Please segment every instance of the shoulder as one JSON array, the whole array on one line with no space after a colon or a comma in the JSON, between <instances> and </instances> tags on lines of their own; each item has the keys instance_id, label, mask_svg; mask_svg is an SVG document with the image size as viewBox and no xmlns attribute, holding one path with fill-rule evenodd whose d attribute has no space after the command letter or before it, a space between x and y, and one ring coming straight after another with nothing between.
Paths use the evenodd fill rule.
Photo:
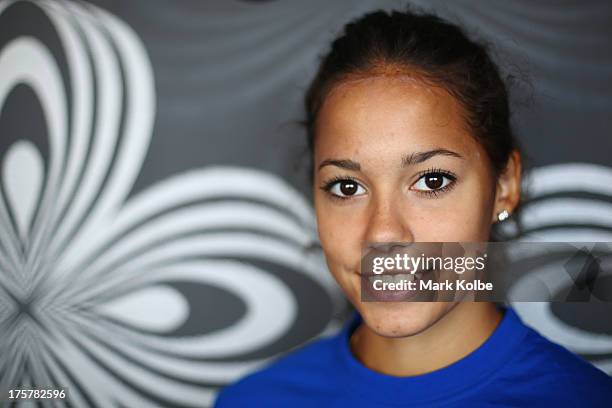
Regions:
<instances>
[{"instance_id":1,"label":"shoulder","mask_svg":"<svg viewBox=\"0 0 612 408\"><path fill-rule=\"evenodd\" d=\"M579 400L583 402L582 406L596 406L612 399L612 378L583 358L575 354L566 348L549 340L533 329L529 328L521 347L513 360L514 362L515 375L519 375L524 378L531 388L540 387L553 393L560 399Z\"/></svg>"},{"instance_id":2,"label":"shoulder","mask_svg":"<svg viewBox=\"0 0 612 408\"><path fill-rule=\"evenodd\" d=\"M325 374L334 370L334 350L337 337L327 337L313 341L302 347L289 353L260 369L227 386L219 393L215 402L215 407L220 408L254 405L281 406L289 402L291 395L307 393L312 390L320 390L332 386L327 383Z\"/></svg>"}]
</instances>

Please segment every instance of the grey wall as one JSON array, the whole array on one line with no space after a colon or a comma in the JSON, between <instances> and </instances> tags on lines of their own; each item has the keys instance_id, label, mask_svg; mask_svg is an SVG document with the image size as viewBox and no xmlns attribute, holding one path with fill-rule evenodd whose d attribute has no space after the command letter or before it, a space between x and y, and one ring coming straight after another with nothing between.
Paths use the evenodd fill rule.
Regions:
<instances>
[{"instance_id":1,"label":"grey wall","mask_svg":"<svg viewBox=\"0 0 612 408\"><path fill-rule=\"evenodd\" d=\"M274 357L320 335L334 332L346 317L347 305L327 272L318 246L305 169L305 135L300 127L302 94L314 72L317 58L346 21L372 8L402 7L403 1L188 1L134 0L74 2L52 1L0 1L0 384L68 386L75 406L200 406L212 403L216 390ZM525 208L526 240L612 242L612 116L612 7L608 1L566 2L539 1L490 2L468 0L451 2L416 2L466 26L474 35L492 41L498 61L514 77L515 126L532 168L526 183L532 197ZM523 318L544 334L582 354L612 374L612 328L610 303L554 305L544 303L515 305ZM233 285L237 278L249 283L249 292Z\"/></svg>"}]
</instances>

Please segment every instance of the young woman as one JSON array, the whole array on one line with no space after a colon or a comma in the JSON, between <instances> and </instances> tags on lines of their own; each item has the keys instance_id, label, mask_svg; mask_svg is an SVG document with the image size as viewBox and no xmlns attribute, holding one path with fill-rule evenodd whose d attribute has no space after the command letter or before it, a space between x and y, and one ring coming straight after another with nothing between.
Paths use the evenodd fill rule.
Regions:
<instances>
[{"instance_id":1,"label":"young woman","mask_svg":"<svg viewBox=\"0 0 612 408\"><path fill-rule=\"evenodd\" d=\"M518 205L520 197L521 158L510 127L507 89L484 47L469 39L460 28L430 14L377 11L348 24L325 58L306 96L307 129L313 154L314 199L320 239L330 271L358 313L337 336L313 342L223 390L217 401L217 407L242 407L509 406L612 406L612 380L606 374L525 326L513 311L487 302L361 302L360 279L361 244L367 242L489 242L493 224L508 217Z\"/></svg>"}]
</instances>

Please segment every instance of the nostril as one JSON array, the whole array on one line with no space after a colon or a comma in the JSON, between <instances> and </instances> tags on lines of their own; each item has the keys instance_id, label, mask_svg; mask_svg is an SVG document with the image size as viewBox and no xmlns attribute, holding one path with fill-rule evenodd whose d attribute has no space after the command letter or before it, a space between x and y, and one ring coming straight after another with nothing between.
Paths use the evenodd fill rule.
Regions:
<instances>
[{"instance_id":1,"label":"nostril","mask_svg":"<svg viewBox=\"0 0 612 408\"><path fill-rule=\"evenodd\" d=\"M374 250L381 253L392 253L404 250L414 244L412 242L402 241L392 241L390 242L366 242L363 246L364 250Z\"/></svg>"}]
</instances>

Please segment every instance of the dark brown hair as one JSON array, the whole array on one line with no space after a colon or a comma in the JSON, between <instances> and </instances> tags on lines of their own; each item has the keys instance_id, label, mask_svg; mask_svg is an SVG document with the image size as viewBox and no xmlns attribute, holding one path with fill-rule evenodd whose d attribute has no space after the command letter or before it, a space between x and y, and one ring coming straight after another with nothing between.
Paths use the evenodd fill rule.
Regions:
<instances>
[{"instance_id":1,"label":"dark brown hair","mask_svg":"<svg viewBox=\"0 0 612 408\"><path fill-rule=\"evenodd\" d=\"M330 51L323 57L315 77L308 88L305 98L306 128L311 155L315 139L315 124L318 112L329 90L344 79L357 75L364 75L391 67L399 69L416 76L425 83L444 88L460 102L464 109L466 122L472 134L487 152L493 171L496 177L503 171L513 149L520 149L511 129L508 91L497 66L490 57L486 46L469 39L461 28L432 14L407 11L376 11L367 14L345 25L342 34L332 42Z\"/></svg>"}]
</instances>

